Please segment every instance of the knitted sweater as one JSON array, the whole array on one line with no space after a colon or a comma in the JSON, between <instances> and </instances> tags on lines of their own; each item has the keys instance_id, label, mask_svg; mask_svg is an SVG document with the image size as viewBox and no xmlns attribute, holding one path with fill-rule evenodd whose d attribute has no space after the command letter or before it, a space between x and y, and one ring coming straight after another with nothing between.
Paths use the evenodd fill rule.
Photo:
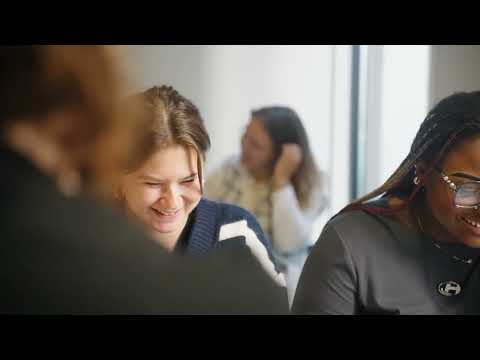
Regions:
<instances>
[{"instance_id":1,"label":"knitted sweater","mask_svg":"<svg viewBox=\"0 0 480 360\"><path fill-rule=\"evenodd\" d=\"M128 314L132 315L185 314L284 314L289 311L284 289L273 282L246 246L232 249L220 249L211 256L182 256L178 258L168 253L156 242L144 235L142 229L130 223L119 212L104 206L85 195L67 197L58 191L53 181L40 172L24 157L0 145L0 233L0 260L2 271L0 314ZM199 237L194 226L192 246ZM252 238L247 232L245 239ZM231 241L221 241L227 245Z\"/></svg>"},{"instance_id":2,"label":"knitted sweater","mask_svg":"<svg viewBox=\"0 0 480 360\"><path fill-rule=\"evenodd\" d=\"M285 274L286 278L290 302L292 301L301 271L307 255L307 249L314 241L312 234L312 228L315 220L328 204L322 185L325 179L325 174L321 173L321 180L311 194L310 205L307 209L302 209L299 204L293 186L289 184L279 191L273 192L269 183L258 183L241 164L238 156L232 156L211 173L205 184L205 196L210 199L238 205L254 214L263 229L272 242L273 253L277 263Z\"/></svg>"},{"instance_id":3,"label":"knitted sweater","mask_svg":"<svg viewBox=\"0 0 480 360\"><path fill-rule=\"evenodd\" d=\"M260 263L264 270L281 286L286 286L284 277L275 263L272 253L272 247L270 241L268 240L254 216L247 211L237 206L208 200L203 198L198 205L192 214L189 223L189 230L180 241L183 245L182 253L186 255L205 255L221 247L236 247L247 246Z\"/></svg>"}]
</instances>

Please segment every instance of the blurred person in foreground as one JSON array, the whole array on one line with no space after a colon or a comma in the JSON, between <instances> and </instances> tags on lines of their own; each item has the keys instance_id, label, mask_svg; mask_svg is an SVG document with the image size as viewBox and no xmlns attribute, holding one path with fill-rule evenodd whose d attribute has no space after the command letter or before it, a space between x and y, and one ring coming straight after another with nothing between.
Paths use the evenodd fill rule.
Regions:
<instances>
[{"instance_id":1,"label":"blurred person in foreground","mask_svg":"<svg viewBox=\"0 0 480 360\"><path fill-rule=\"evenodd\" d=\"M282 290L265 271L248 249L233 252L226 247L206 258L181 258L167 253L157 244L144 236L141 230L128 222L109 205L113 194L111 184L117 182L120 171L134 156L134 145L144 140L144 134L133 126L134 107L125 108L120 96L121 86L112 48L99 46L0 46L0 213L0 260L2 268L2 297L0 301L1 314L272 314L285 313L288 306Z\"/></svg>"}]
</instances>

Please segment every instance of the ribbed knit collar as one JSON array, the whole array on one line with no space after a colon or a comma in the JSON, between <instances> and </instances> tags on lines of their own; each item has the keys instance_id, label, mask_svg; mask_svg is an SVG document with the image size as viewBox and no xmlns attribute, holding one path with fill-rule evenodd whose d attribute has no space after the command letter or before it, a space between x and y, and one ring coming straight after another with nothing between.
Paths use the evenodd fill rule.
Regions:
<instances>
[{"instance_id":1,"label":"ribbed knit collar","mask_svg":"<svg viewBox=\"0 0 480 360\"><path fill-rule=\"evenodd\" d=\"M214 202L202 198L195 210L195 216L191 231L188 238L187 247L185 251L185 255L203 255L208 253L214 247L218 237L217 230L218 205Z\"/></svg>"}]
</instances>

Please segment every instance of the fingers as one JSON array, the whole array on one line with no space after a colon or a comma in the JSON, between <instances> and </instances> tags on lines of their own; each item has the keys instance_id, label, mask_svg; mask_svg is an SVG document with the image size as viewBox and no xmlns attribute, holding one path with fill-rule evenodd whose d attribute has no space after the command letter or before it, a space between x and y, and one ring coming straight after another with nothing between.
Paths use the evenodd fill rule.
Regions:
<instances>
[{"instance_id":1,"label":"fingers","mask_svg":"<svg viewBox=\"0 0 480 360\"><path fill-rule=\"evenodd\" d=\"M287 143L289 144L283 144L282 147L282 156L288 157L289 159L299 161L301 160L303 155L301 147L297 144L291 143Z\"/></svg>"}]
</instances>

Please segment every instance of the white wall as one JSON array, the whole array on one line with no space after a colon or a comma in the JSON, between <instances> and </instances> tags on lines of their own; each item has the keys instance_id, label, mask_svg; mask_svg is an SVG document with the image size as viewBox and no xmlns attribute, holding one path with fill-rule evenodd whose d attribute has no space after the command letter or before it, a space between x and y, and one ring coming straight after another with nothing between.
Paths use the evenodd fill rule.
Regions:
<instances>
[{"instance_id":1,"label":"white wall","mask_svg":"<svg viewBox=\"0 0 480 360\"><path fill-rule=\"evenodd\" d=\"M364 133L360 156L363 156L362 168L359 197L382 185L400 164L407 155L412 142L416 133L428 110L430 75L430 47L422 45L392 45L390 46L368 46L369 50L362 55L368 55L365 73L361 80L363 93L360 112L364 123L363 129Z\"/></svg>"},{"instance_id":2,"label":"white wall","mask_svg":"<svg viewBox=\"0 0 480 360\"><path fill-rule=\"evenodd\" d=\"M431 84L430 105L433 106L441 99L458 91L471 91L480 90L480 46L476 45L436 45L432 47L432 73Z\"/></svg>"},{"instance_id":3,"label":"white wall","mask_svg":"<svg viewBox=\"0 0 480 360\"><path fill-rule=\"evenodd\" d=\"M116 46L120 54L123 67L128 76L126 77L131 81L128 91L133 92L141 91L156 85L172 85L181 93L188 97L196 104L203 104L208 93L207 81L209 77L210 68L208 58L207 60L208 52L206 47L199 45L186 46L170 45L159 46L145 45Z\"/></svg>"},{"instance_id":4,"label":"white wall","mask_svg":"<svg viewBox=\"0 0 480 360\"><path fill-rule=\"evenodd\" d=\"M383 81L383 98L381 116L383 120L380 135L381 140L380 145L381 152L380 163L380 178L383 182L390 176L408 154L412 143L421 123L428 112L429 91L430 51L429 46L417 45L412 46L385 46L383 56L384 60Z\"/></svg>"},{"instance_id":5,"label":"white wall","mask_svg":"<svg viewBox=\"0 0 480 360\"><path fill-rule=\"evenodd\" d=\"M323 146L325 135L329 133L329 122L331 99L330 91L332 51L332 46L183 46L129 46L129 72L139 90L160 84L168 84L173 86L197 105L201 110L212 139L212 148L208 158L207 170L217 165L227 156L238 151L240 135L249 118L250 110L257 107L276 104L291 106L297 111L303 120L311 139L320 166L327 166L330 148Z\"/></svg>"},{"instance_id":6,"label":"white wall","mask_svg":"<svg viewBox=\"0 0 480 360\"><path fill-rule=\"evenodd\" d=\"M368 61L364 68L362 83L363 96L361 100L361 115L365 123L364 128L363 150L359 154L364 165L360 187L360 196L382 184L406 156L416 133L428 110L441 99L457 91L469 91L480 90L480 46L414 45L410 46L396 45L394 46L367 46L363 54Z\"/></svg>"},{"instance_id":7,"label":"white wall","mask_svg":"<svg viewBox=\"0 0 480 360\"><path fill-rule=\"evenodd\" d=\"M272 105L289 105L298 112L307 130L317 164L329 174L330 192L333 196L332 207L320 222L324 222L325 218L345 205L348 200L349 159L350 85L351 55L350 46L316 46L308 45L278 46L199 46L169 46L159 45L155 46L120 46L126 70L134 82L132 91L142 90L155 85L169 84L173 86L197 105L202 113L212 140L212 147L207 159L206 168L207 173L227 157L239 151L241 133L249 118L250 111L258 107Z\"/></svg>"}]
</instances>

